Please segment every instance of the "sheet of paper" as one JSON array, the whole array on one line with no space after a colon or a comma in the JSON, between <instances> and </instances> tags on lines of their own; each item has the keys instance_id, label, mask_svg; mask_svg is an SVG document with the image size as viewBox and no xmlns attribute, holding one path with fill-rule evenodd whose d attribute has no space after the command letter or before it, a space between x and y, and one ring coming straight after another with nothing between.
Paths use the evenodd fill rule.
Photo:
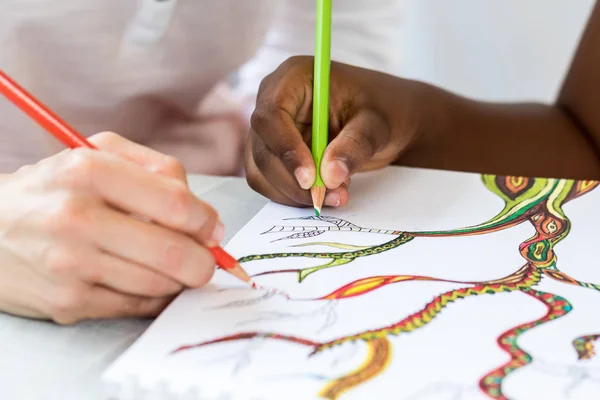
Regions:
<instances>
[{"instance_id":1,"label":"sheet of paper","mask_svg":"<svg viewBox=\"0 0 600 400\"><path fill-rule=\"evenodd\" d=\"M323 218L315 218L311 209L296 209L270 203L243 228L227 246L259 284L284 291L289 297L246 288L226 273L218 270L212 283L202 290L189 291L180 296L106 374L107 382L121 382L130 379L133 385L152 391L161 383L165 391L183 394L195 390L202 399L227 394L232 399L404 399L408 400L509 398L514 399L579 399L600 398L600 360L594 356L594 344L600 345L600 267L594 253L598 240L600 190L595 182L575 182L546 179L508 178L423 170L391 168L357 177L352 184L350 205L342 210L325 210Z\"/></svg>"}]
</instances>

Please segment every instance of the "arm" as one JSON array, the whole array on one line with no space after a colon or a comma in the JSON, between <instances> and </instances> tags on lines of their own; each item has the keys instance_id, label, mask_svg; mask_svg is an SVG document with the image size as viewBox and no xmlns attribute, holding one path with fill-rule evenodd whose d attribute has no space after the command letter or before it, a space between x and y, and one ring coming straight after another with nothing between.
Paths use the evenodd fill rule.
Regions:
<instances>
[{"instance_id":1,"label":"arm","mask_svg":"<svg viewBox=\"0 0 600 400\"><path fill-rule=\"evenodd\" d=\"M496 104L473 101L424 84L414 84L413 98L416 133L415 145L398 159L397 163L412 166L493 173L511 175L546 176L582 179L600 179L600 78L600 2L594 9L556 103L552 105L534 104ZM395 82L405 87L406 83Z\"/></svg>"},{"instance_id":2,"label":"arm","mask_svg":"<svg viewBox=\"0 0 600 400\"><path fill-rule=\"evenodd\" d=\"M332 39L332 59L336 61L389 73L399 71L399 54L401 34L401 0L344 0L333 2ZM252 60L241 69L239 91L248 107L249 113L253 111L260 81L291 56L299 54L314 54L315 1L280 0L280 4L275 15L274 22L266 38L263 46Z\"/></svg>"}]
</instances>

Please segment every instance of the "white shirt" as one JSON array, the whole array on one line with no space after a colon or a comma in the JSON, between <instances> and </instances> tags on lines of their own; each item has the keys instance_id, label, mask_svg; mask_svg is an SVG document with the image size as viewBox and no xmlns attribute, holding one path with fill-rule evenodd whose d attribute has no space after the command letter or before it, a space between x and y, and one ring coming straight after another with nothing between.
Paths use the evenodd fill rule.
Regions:
<instances>
[{"instance_id":1,"label":"white shirt","mask_svg":"<svg viewBox=\"0 0 600 400\"><path fill-rule=\"evenodd\" d=\"M314 53L315 0L1 0L0 5L0 67L77 129L86 135L109 130L181 159L191 173L234 174L239 171L248 119L260 81L289 56ZM400 67L400 48L401 0L334 0L332 54L334 60L393 73ZM0 97L0 172L11 172L23 165L33 163L60 150L62 146L5 100ZM237 70L239 81L235 91L225 82Z\"/></svg>"}]
</instances>

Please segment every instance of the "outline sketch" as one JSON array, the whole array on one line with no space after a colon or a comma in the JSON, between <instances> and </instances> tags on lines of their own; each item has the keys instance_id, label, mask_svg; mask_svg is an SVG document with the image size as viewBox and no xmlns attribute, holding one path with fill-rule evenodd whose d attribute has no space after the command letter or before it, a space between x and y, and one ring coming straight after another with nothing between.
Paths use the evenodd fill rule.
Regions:
<instances>
[{"instance_id":1,"label":"outline sketch","mask_svg":"<svg viewBox=\"0 0 600 400\"><path fill-rule=\"evenodd\" d=\"M342 300L364 295L387 286L415 280L448 282L464 284L463 288L440 294L418 311L406 316L387 326L373 328L365 331L326 342L319 342L306 338L282 335L275 332L247 332L180 347L170 354L174 354L215 344L260 338L287 342L294 345L305 346L310 350L309 357L351 343L364 343L368 349L368 356L357 369L327 382L319 394L324 399L337 399L354 388L376 378L386 369L392 357L392 346L389 337L413 333L430 323L448 306L460 299L504 292L519 292L544 305L547 311L543 317L509 329L498 336L497 343L510 358L508 362L484 374L478 383L480 391L492 399L508 399L502 391L502 381L510 374L532 362L532 356L519 347L518 340L521 335L568 314L572 309L571 303L563 297L534 289L542 279L547 278L563 283L600 291L600 285L576 280L559 269L555 246L566 238L571 230L571 223L562 208L566 204L596 189L600 183L595 181L575 181L571 180L483 175L482 181L486 188L503 199L505 206L496 216L478 225L447 231L409 232L394 230L364 228L334 217L311 217L299 219L323 222L323 226L277 226L262 234L287 234L282 240L297 240L318 236L327 231L347 232L351 234L376 233L392 237L388 242L371 246L355 246L338 243L305 243L298 246L328 246L342 251L334 252L302 252L252 255L240 258L238 262L248 264L270 259L301 258L325 260L322 265L303 269L266 272L255 276L275 274L296 273L300 283L323 269L341 267L363 257L374 257L384 252L395 250L413 241L434 237L456 237L482 235L511 228L529 222L535 229L535 234L521 243L518 250L526 262L513 273L497 280L482 282L460 282L438 279L434 277L394 275L368 277L351 282L326 295L312 300L320 301ZM594 356L594 343L600 340L600 334L577 337L573 342L575 357L580 363Z\"/></svg>"},{"instance_id":2,"label":"outline sketch","mask_svg":"<svg viewBox=\"0 0 600 400\"><path fill-rule=\"evenodd\" d=\"M579 363L568 365L560 365L538 360L536 360L536 363L531 365L535 370L546 375L554 377L558 379L567 378L570 380L562 390L564 398L565 400L572 399L573 391L583 384L594 384L600 388L600 368L596 368L585 365L580 365L583 363Z\"/></svg>"}]
</instances>

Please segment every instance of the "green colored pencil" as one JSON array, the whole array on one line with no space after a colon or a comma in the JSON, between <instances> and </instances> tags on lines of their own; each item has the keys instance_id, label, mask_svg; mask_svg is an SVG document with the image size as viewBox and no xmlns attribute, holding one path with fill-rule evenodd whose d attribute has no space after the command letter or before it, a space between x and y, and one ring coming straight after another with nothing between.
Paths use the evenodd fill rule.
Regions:
<instances>
[{"instance_id":1,"label":"green colored pencil","mask_svg":"<svg viewBox=\"0 0 600 400\"><path fill-rule=\"evenodd\" d=\"M326 189L321 177L321 161L325 150L328 144L330 80L331 53L332 0L316 0L316 24L313 96L312 153L316 168L316 178L315 183L311 189L311 193L316 216L320 216Z\"/></svg>"}]
</instances>

